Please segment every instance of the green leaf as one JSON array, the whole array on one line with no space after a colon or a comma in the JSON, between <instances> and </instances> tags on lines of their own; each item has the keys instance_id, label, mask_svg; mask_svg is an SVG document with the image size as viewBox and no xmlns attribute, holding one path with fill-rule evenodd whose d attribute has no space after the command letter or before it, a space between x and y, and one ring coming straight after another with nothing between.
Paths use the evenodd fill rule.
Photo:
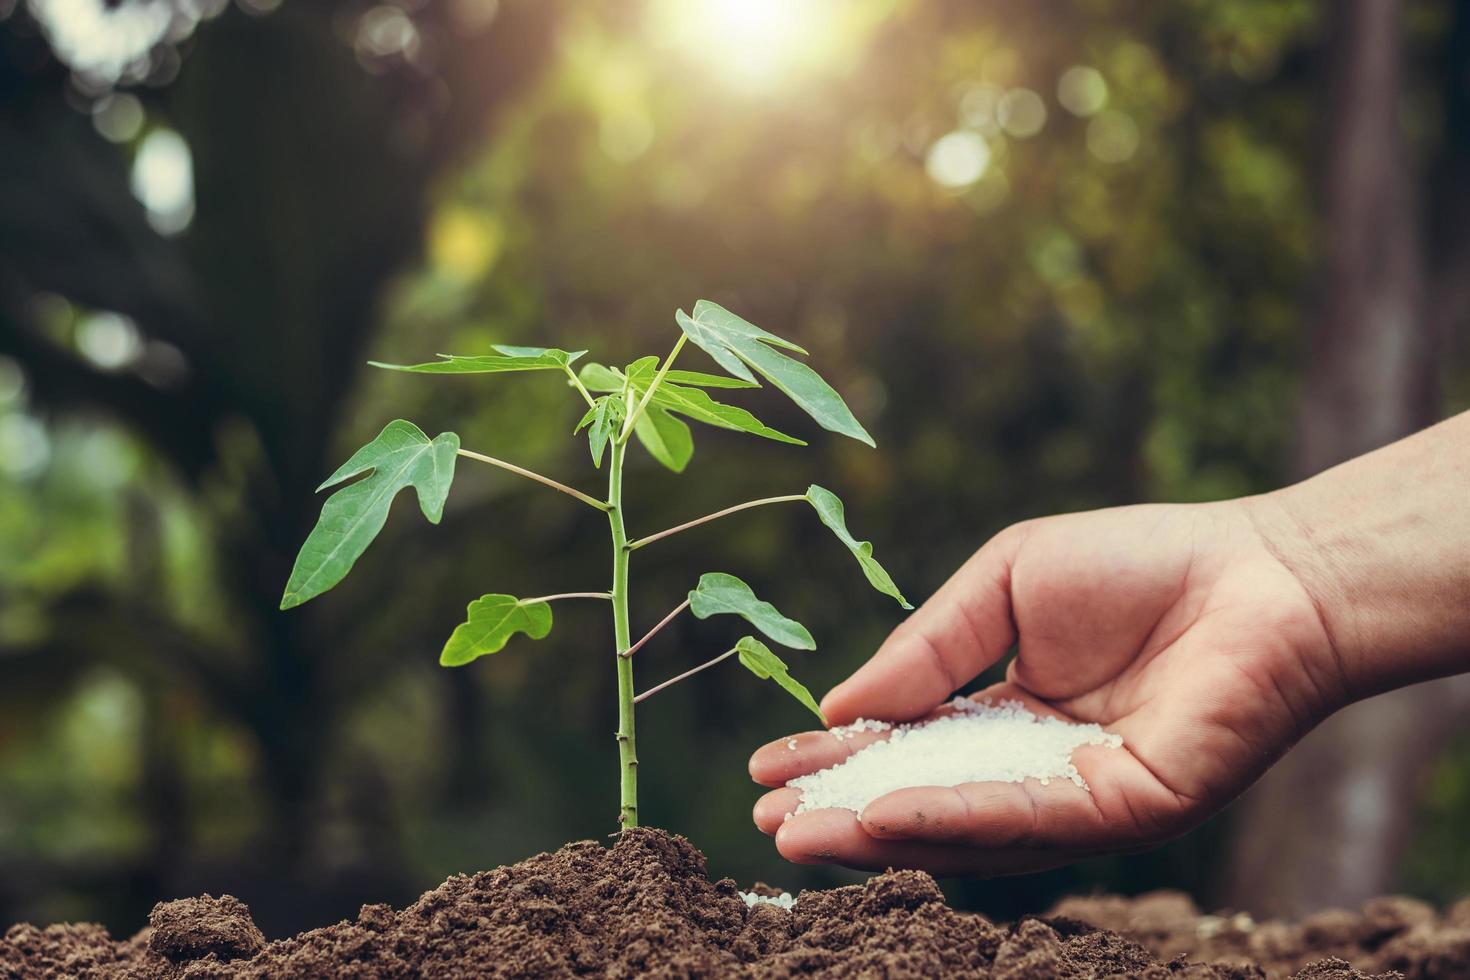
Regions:
<instances>
[{"instance_id":1,"label":"green leaf","mask_svg":"<svg viewBox=\"0 0 1470 980\"><path fill-rule=\"evenodd\" d=\"M758 382L744 380L699 372L671 369L666 375L666 380L678 384L701 387L728 389L747 389L760 387Z\"/></svg>"},{"instance_id":2,"label":"green leaf","mask_svg":"<svg viewBox=\"0 0 1470 980\"><path fill-rule=\"evenodd\" d=\"M701 389L671 384L666 378L655 391L651 404L700 422L729 430L745 432L783 443L805 446L806 442L767 426L745 409L717 402Z\"/></svg>"},{"instance_id":3,"label":"green leaf","mask_svg":"<svg viewBox=\"0 0 1470 980\"><path fill-rule=\"evenodd\" d=\"M742 380L755 383L752 369L785 393L823 428L851 437L871 446L875 443L838 394L810 367L783 354L778 348L806 354L804 349L754 325L712 302L702 299L695 305L693 317L679 310L675 319L690 340L710 354L727 372Z\"/></svg>"},{"instance_id":4,"label":"green leaf","mask_svg":"<svg viewBox=\"0 0 1470 980\"><path fill-rule=\"evenodd\" d=\"M571 364L586 353L586 351L569 352L557 349L494 345L495 354L468 356L439 354L440 361L409 365L401 365L372 361L367 362L372 366L384 369L418 373L451 374L515 372L521 371L569 369Z\"/></svg>"},{"instance_id":5,"label":"green leaf","mask_svg":"<svg viewBox=\"0 0 1470 980\"><path fill-rule=\"evenodd\" d=\"M584 351L568 352L558 349L533 346L527 346L492 344L492 349L503 355L519 358L540 359L549 357L560 365L568 366L579 358L588 352Z\"/></svg>"},{"instance_id":6,"label":"green leaf","mask_svg":"<svg viewBox=\"0 0 1470 980\"><path fill-rule=\"evenodd\" d=\"M859 563L867 579L875 589L896 599L903 608L912 609L890 576L872 556L873 547L870 542L856 540L846 526L844 505L833 493L817 485L811 485L806 494L806 498L816 510L820 519L847 546Z\"/></svg>"},{"instance_id":7,"label":"green leaf","mask_svg":"<svg viewBox=\"0 0 1470 980\"><path fill-rule=\"evenodd\" d=\"M649 355L640 358L629 364L624 369L624 375L637 384L641 382L642 387L646 388L656 374L660 361L660 357Z\"/></svg>"},{"instance_id":8,"label":"green leaf","mask_svg":"<svg viewBox=\"0 0 1470 980\"><path fill-rule=\"evenodd\" d=\"M582 418L574 430L574 435L590 425L589 444L594 465L600 468L602 457L607 444L617 433L622 424L625 412L623 399L615 395L606 395L595 400L594 404Z\"/></svg>"},{"instance_id":9,"label":"green leaf","mask_svg":"<svg viewBox=\"0 0 1470 980\"><path fill-rule=\"evenodd\" d=\"M441 652L440 663L444 666L462 666L480 657L500 651L516 632L524 633L532 639L542 639L550 632L553 619L550 604L543 601L524 601L505 594L489 594L471 602L467 608L467 620L456 628Z\"/></svg>"},{"instance_id":10,"label":"green leaf","mask_svg":"<svg viewBox=\"0 0 1470 980\"><path fill-rule=\"evenodd\" d=\"M806 687L791 677L786 664L767 647L754 637L748 636L737 642L738 659L744 666L759 678L773 680L794 698L814 713L825 727L827 722L819 706Z\"/></svg>"},{"instance_id":11,"label":"green leaf","mask_svg":"<svg viewBox=\"0 0 1470 980\"><path fill-rule=\"evenodd\" d=\"M704 619L714 615L727 614L739 615L774 641L790 648L811 651L817 647L809 631L801 624L782 615L772 604L758 599L749 586L737 577L724 573L707 573L702 575L695 590L689 593L690 609L697 618Z\"/></svg>"},{"instance_id":12,"label":"green leaf","mask_svg":"<svg viewBox=\"0 0 1470 980\"><path fill-rule=\"evenodd\" d=\"M726 429L745 432L777 441L795 445L807 445L804 441L790 436L766 425L745 409L717 402L701 389L671 384L670 378L675 372L671 371L655 391L650 404L703 423ZM626 376L634 390L639 396L643 395L651 384L656 373L657 357L648 357L628 365Z\"/></svg>"},{"instance_id":13,"label":"green leaf","mask_svg":"<svg viewBox=\"0 0 1470 980\"><path fill-rule=\"evenodd\" d=\"M439 523L452 480L460 438L452 432L442 433L431 441L416 425L402 419L389 423L376 438L358 451L319 487L317 492L371 470L371 476L342 488L327 499L317 523L299 552L281 603L282 610L295 607L334 587L342 580L384 526L392 501L399 491L412 485L416 491L422 512L431 523Z\"/></svg>"},{"instance_id":14,"label":"green leaf","mask_svg":"<svg viewBox=\"0 0 1470 980\"><path fill-rule=\"evenodd\" d=\"M656 404L650 404L634 424L634 434L640 442L657 461L677 473L684 470L692 456L694 446L689 426Z\"/></svg>"},{"instance_id":15,"label":"green leaf","mask_svg":"<svg viewBox=\"0 0 1470 980\"><path fill-rule=\"evenodd\" d=\"M612 392L621 391L625 383L625 378L621 371L598 363L587 363L580 369L578 377L582 384L591 391L602 392Z\"/></svg>"}]
</instances>

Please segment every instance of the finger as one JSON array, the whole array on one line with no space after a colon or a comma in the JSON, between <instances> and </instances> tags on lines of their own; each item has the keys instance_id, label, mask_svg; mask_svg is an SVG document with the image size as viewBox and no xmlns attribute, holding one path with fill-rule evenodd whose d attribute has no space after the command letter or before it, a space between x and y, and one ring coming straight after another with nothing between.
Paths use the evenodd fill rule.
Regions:
<instances>
[{"instance_id":1,"label":"finger","mask_svg":"<svg viewBox=\"0 0 1470 980\"><path fill-rule=\"evenodd\" d=\"M920 842L878 840L867 834L855 815L849 810L827 809L800 814L782 824L776 835L776 845L783 857L800 864L835 863L864 870L881 871L890 868L914 868L940 875L960 874L988 876L1027 873L1070 863L1086 855L1055 850L1033 851L1022 849L984 849L938 845Z\"/></svg>"},{"instance_id":2,"label":"finger","mask_svg":"<svg viewBox=\"0 0 1470 980\"><path fill-rule=\"evenodd\" d=\"M779 788L764 794L755 804L753 810L754 822L763 833L774 836L789 815L793 814L801 800L801 792L793 788Z\"/></svg>"},{"instance_id":3,"label":"finger","mask_svg":"<svg viewBox=\"0 0 1470 980\"><path fill-rule=\"evenodd\" d=\"M868 731L849 733L816 732L812 731L774 741L758 749L751 757L749 768L752 779L759 784L772 787L784 786L791 779L837 765L845 760L853 753L873 743L887 738L888 734Z\"/></svg>"},{"instance_id":4,"label":"finger","mask_svg":"<svg viewBox=\"0 0 1470 980\"><path fill-rule=\"evenodd\" d=\"M917 612L895 630L866 664L827 694L822 703L823 711L834 724L843 724L861 716L903 721L920 718L1004 654L1015 638L1010 603L1010 570L1022 534L1013 528L992 539L965 563Z\"/></svg>"},{"instance_id":5,"label":"finger","mask_svg":"<svg viewBox=\"0 0 1470 980\"><path fill-rule=\"evenodd\" d=\"M1046 787L1033 779L1022 783L991 782L968 783L953 787L918 787L901 789L874 800L862 811L861 822L867 833L879 839L920 841L980 848L1043 848L1101 846L1118 843L1126 836L1126 829L1113 826L1102 816L1087 790L1067 780L1054 780Z\"/></svg>"}]
</instances>

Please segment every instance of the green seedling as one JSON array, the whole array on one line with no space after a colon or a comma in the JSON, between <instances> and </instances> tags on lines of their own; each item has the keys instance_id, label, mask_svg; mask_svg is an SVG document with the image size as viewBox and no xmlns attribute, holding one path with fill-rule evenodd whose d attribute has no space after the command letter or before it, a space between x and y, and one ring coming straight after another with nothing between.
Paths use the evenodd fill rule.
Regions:
<instances>
[{"instance_id":1,"label":"green seedling","mask_svg":"<svg viewBox=\"0 0 1470 980\"><path fill-rule=\"evenodd\" d=\"M532 598L490 593L469 603L465 621L456 627L442 650L440 664L456 668L503 649L516 633L542 640L552 629L554 600L597 599L611 603L619 704L618 744L621 774L621 826L638 825L635 704L662 690L733 656L758 678L771 680L826 723L810 692L790 675L787 664L755 636L744 636L727 652L635 695L632 657L685 609L700 619L723 614L741 617L773 643L799 651L817 646L807 629L758 597L740 578L721 572L703 574L687 598L634 643L630 631L629 565L632 553L675 534L748 509L774 504L806 502L852 553L872 587L911 608L890 577L872 556L872 545L850 534L839 498L815 484L804 493L748 501L645 537L630 538L625 527L624 466L629 441L636 439L658 463L681 473L693 454L690 420L800 446L805 442L764 425L748 411L714 400L707 390L761 387L757 376L785 393L823 428L874 445L872 439L834 389L811 368L785 353L807 354L801 347L759 328L711 302L701 300L691 316L679 310L675 320L683 332L666 358L644 357L620 370L597 364L572 367L586 352L496 345L492 354L470 356L439 355L439 360L416 365L371 364L380 368L426 374L469 374L536 371L560 372L587 407L573 433L586 432L594 467L608 460L608 494L603 500L503 460L462 448L457 434L446 432L431 439L410 421L394 420L323 483L319 491L362 476L333 493L300 551L283 596L282 610L298 606L339 584L382 528L395 495L412 486L424 515L432 524L440 521L459 457L473 459L539 482L607 514L611 535L612 579L609 591L570 592ZM689 341L710 355L726 375L673 369L674 361Z\"/></svg>"}]
</instances>

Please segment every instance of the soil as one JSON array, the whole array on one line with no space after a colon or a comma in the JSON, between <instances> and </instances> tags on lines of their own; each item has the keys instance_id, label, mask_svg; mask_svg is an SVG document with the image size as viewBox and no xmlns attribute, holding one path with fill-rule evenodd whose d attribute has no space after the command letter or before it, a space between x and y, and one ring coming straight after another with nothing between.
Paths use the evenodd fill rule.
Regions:
<instances>
[{"instance_id":1,"label":"soil","mask_svg":"<svg viewBox=\"0 0 1470 980\"><path fill-rule=\"evenodd\" d=\"M996 978L1015 980L1118 978L1229 980L1295 976L1307 980L1351 980L1368 977L1470 978L1470 899L1443 913L1404 897L1375 900L1357 912L1326 912L1297 924L1253 922L1243 915L1204 916L1181 894L1068 899L1048 915L1005 925L949 908L932 878L920 872L889 872L857 886L801 894L792 912L766 903L747 908L732 880L709 881L704 858L687 840L661 831L642 828L624 833L610 849L590 840L489 872L451 878L401 912L384 905L365 905L355 920L267 943L238 899L206 896L158 904L142 933L120 942L95 925L14 926L0 940L0 979L205 980L287 978L651 977Z\"/></svg>"}]
</instances>

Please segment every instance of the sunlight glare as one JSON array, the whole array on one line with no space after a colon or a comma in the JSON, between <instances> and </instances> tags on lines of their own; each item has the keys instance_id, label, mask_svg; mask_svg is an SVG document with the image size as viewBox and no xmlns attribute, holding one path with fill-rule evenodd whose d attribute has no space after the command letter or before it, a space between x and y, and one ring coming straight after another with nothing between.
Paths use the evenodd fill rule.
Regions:
<instances>
[{"instance_id":1,"label":"sunlight glare","mask_svg":"<svg viewBox=\"0 0 1470 980\"><path fill-rule=\"evenodd\" d=\"M826 26L833 13L828 0L680 0L665 9L677 43L685 52L700 55L701 63L736 85L752 89L767 89L780 80L794 68L812 59L826 45Z\"/></svg>"}]
</instances>

